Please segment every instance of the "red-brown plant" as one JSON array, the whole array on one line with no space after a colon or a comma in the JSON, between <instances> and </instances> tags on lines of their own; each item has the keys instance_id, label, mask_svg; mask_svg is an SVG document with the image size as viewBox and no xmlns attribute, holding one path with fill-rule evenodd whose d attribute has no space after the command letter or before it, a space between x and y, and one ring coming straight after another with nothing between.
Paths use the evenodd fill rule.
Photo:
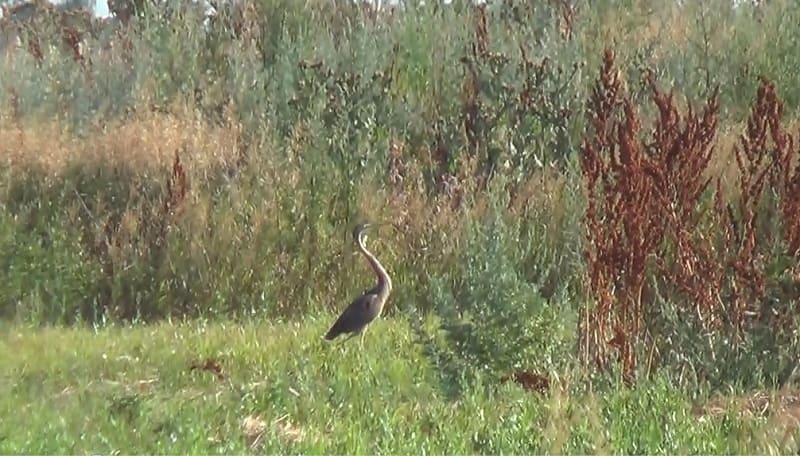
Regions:
<instances>
[{"instance_id":1,"label":"red-brown plant","mask_svg":"<svg viewBox=\"0 0 800 456\"><path fill-rule=\"evenodd\" d=\"M618 348L626 379L631 379L635 366L635 358L630 350L631 338L638 333L640 297L646 270L646 258L652 252L661 230L659 226L649 226L654 221L644 217L651 212L645 206L654 200L650 195L653 190L643 169L643 158L637 139L639 124L630 102L620 97L621 82L614 66L613 52L608 48L586 112L594 134L585 140L582 148L581 167L586 180L588 203L586 214L587 244L585 251L588 263L590 287L598 302L593 312L587 315L583 333L584 354L603 368L607 362L606 347L609 327L615 327L614 345ZM615 119L620 107L624 108L624 118Z\"/></svg>"},{"instance_id":2,"label":"red-brown plant","mask_svg":"<svg viewBox=\"0 0 800 456\"><path fill-rule=\"evenodd\" d=\"M719 299L720 284L723 279L723 267L715 260L716 253L709 238L699 234L698 226L701 214L698 207L712 180L706 176L713 151L713 143L717 126L718 105L716 92L710 97L699 116L690 105L682 123L672 94L667 94L658 89L654 80L648 75L648 80L659 115L655 125L652 142L647 146L652 161L650 171L655 181L657 205L666 224L665 240L671 245L673 254L668 258L665 251L656 257L658 272L679 291L685 294L694 307L693 311L704 324L713 326L718 323L715 317L715 307Z\"/></svg>"},{"instance_id":3,"label":"red-brown plant","mask_svg":"<svg viewBox=\"0 0 800 456\"><path fill-rule=\"evenodd\" d=\"M778 236L782 236L787 248L786 255L796 261L800 257L800 167L797 163L800 151L794 144L793 136L785 132L781 124L783 107L776 94L773 83L762 80L759 86L756 100L748 119L746 133L740 136L739 143L733 148L739 173L738 206L728 205L724 215L732 233L730 243L731 288L729 297L736 336L741 338L748 329L747 321L753 316L760 320L770 317L764 299L768 286L777 279L766 275L765 264L770 261L768 249ZM775 225L774 214L779 216L782 233L774 232L771 227ZM777 202L766 197L768 187L777 197ZM797 296L787 296L786 298L797 300ZM798 266L794 264L795 280Z\"/></svg>"},{"instance_id":4,"label":"red-brown plant","mask_svg":"<svg viewBox=\"0 0 800 456\"><path fill-rule=\"evenodd\" d=\"M700 117L690 108L682 123L672 96L662 93L650 79L653 98L659 112L651 143L640 139L640 123L631 101L621 94L621 86L612 51L607 49L587 110L592 133L583 143L581 165L586 184L588 201L586 214L587 242L585 253L588 264L590 288L598 304L586 317L582 331L582 349L585 358L605 367L608 361L606 346L612 346L617 350L626 382L634 380L636 364L635 347L643 334L645 309L643 293L652 263L668 269L658 261L663 257L668 233L678 247L676 277L683 279L684 287L699 293L703 284L693 280L698 248L693 244L691 235L696 224L695 208L708 183L704 176L712 151L711 145L716 129L716 94L708 100ZM611 327L614 333L609 340Z\"/></svg>"},{"instance_id":5,"label":"red-brown plant","mask_svg":"<svg viewBox=\"0 0 800 456\"><path fill-rule=\"evenodd\" d=\"M783 105L778 98L773 83L762 79L758 91L756 110L758 114L767 118L770 136L774 144L774 150L769 154L773 164L770 176L770 184L779 196L779 207L781 218L784 238L790 255L800 260L800 160L800 145L795 145L795 138L784 130L782 126Z\"/></svg>"},{"instance_id":6,"label":"red-brown plant","mask_svg":"<svg viewBox=\"0 0 800 456\"><path fill-rule=\"evenodd\" d=\"M793 309L785 305L776 311L772 302L797 302L800 296L797 260L800 256L800 150L781 124L783 107L772 84L762 79L746 128L733 150L739 172L734 204L725 200L721 179L716 179L714 204L704 212L704 196L711 194L708 170L714 148L718 108L716 91L697 114L690 106L682 119L672 94L663 93L648 74L647 79L657 111L651 141L640 140L640 122L629 99L621 94L621 86L612 51L606 50L600 72L586 111L592 129L582 145L581 165L588 197L585 219L587 231L586 255L590 292L596 303L583 317L580 336L583 359L606 369L610 360L608 346L616 350L625 382L632 382L636 375L637 349L648 332L664 330L647 318L659 314L659 309L644 307L655 303L645 291L650 278L683 316L693 316L706 330L727 331L738 341L758 327L754 324L781 324L769 330L787 329ZM774 248L782 239L787 251L775 253ZM781 294L777 300L765 299L769 290ZM767 264L777 265L778 272L767 273Z\"/></svg>"}]
</instances>

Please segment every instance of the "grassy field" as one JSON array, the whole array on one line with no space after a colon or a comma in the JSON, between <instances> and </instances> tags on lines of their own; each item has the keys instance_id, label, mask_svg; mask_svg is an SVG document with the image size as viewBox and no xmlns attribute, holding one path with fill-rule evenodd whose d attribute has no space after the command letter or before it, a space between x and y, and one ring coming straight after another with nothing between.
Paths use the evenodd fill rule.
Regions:
<instances>
[{"instance_id":1,"label":"grassy field","mask_svg":"<svg viewBox=\"0 0 800 456\"><path fill-rule=\"evenodd\" d=\"M735 6L728 0L673 2L627 0L524 2L480 8L458 2L388 11L325 1L245 0L224 8L210 20L188 0L155 7L140 1L105 23L49 10L19 10L0 20L0 350L0 398L5 418L0 424L0 453L413 453L783 453L797 451L800 359L800 134L797 130L800 101L800 5L790 0ZM394 290L383 318L368 330L365 343L327 344L320 339L341 309L375 281L348 235L355 223L366 220L392 223L371 233L367 243L394 278Z\"/></svg>"},{"instance_id":2,"label":"grassy field","mask_svg":"<svg viewBox=\"0 0 800 456\"><path fill-rule=\"evenodd\" d=\"M320 337L329 322L310 318L302 324L168 324L96 330L4 328L0 356L3 367L1 408L5 419L0 430L0 451L5 454L240 453L395 454L399 453L452 454L476 453L663 454L784 454L792 449L782 439L792 416L771 413L767 417L748 405L731 406L719 417L700 411L707 398L700 395L695 402L662 380L649 381L629 390L612 386L594 391L585 390L566 373L548 394L529 393L512 382L501 384L490 378L480 379L456 398L445 393L450 387L425 355L419 339L401 318L378 322L365 339L365 350L359 350L357 338L343 345L325 343ZM210 359L219 365L221 372L189 368ZM770 408L781 402L770 397Z\"/></svg>"}]
</instances>

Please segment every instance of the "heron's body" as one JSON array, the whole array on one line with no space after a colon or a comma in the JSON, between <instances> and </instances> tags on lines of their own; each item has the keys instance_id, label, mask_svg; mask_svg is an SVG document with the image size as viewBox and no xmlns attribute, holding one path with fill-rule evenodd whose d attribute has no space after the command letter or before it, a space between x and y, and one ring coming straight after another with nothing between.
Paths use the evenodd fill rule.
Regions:
<instances>
[{"instance_id":1,"label":"heron's body","mask_svg":"<svg viewBox=\"0 0 800 456\"><path fill-rule=\"evenodd\" d=\"M349 334L353 335L362 334L370 323L380 316L383 308L392 290L392 282L386 271L374 255L365 248L364 241L364 230L370 225L362 224L355 228L353 235L357 246L370 264L378 279L377 285L357 298L346 308L326 334L325 339L332 340L342 334Z\"/></svg>"}]
</instances>

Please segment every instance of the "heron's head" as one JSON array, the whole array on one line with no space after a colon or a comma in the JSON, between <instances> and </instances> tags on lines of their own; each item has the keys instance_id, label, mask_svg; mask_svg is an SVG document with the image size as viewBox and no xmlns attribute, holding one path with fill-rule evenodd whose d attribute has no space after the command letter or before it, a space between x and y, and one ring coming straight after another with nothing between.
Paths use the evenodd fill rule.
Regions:
<instances>
[{"instance_id":1,"label":"heron's head","mask_svg":"<svg viewBox=\"0 0 800 456\"><path fill-rule=\"evenodd\" d=\"M388 225L392 225L394 228L399 229L396 225L390 222L361 222L354 228L352 233L353 237L353 241L357 243L362 242L366 239L366 230L375 227L377 227L379 230L381 226Z\"/></svg>"},{"instance_id":2,"label":"heron's head","mask_svg":"<svg viewBox=\"0 0 800 456\"><path fill-rule=\"evenodd\" d=\"M373 225L370 223L359 223L353 230L353 239L356 243L363 236L365 235L365 232L367 229Z\"/></svg>"}]
</instances>

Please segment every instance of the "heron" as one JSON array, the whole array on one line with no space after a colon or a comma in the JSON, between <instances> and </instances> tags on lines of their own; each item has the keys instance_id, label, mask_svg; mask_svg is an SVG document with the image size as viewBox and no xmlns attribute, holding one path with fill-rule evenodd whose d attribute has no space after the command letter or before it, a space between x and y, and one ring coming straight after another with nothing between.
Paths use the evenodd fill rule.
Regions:
<instances>
[{"instance_id":1,"label":"heron","mask_svg":"<svg viewBox=\"0 0 800 456\"><path fill-rule=\"evenodd\" d=\"M361 335L362 345L365 331L368 325L381 315L382 310L392 290L392 281L385 269L374 255L365 246L365 229L378 224L366 223L361 223L354 228L352 235L357 247L369 263L379 280L376 286L366 291L358 297L344 310L323 338L327 340L332 340L343 334L350 334L346 341L357 335Z\"/></svg>"}]
</instances>

